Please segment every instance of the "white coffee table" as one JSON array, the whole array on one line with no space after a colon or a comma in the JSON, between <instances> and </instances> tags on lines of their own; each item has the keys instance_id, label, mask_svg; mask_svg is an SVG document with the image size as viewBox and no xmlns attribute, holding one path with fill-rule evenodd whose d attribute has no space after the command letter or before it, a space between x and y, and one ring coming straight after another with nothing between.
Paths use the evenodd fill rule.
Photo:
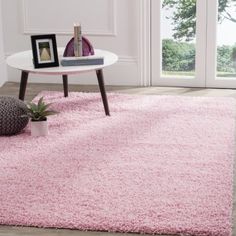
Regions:
<instances>
[{"instance_id":1,"label":"white coffee table","mask_svg":"<svg viewBox=\"0 0 236 236\"><path fill-rule=\"evenodd\" d=\"M109 109L104 82L103 69L104 68L112 65L118 61L118 56L113 53L106 51L97 49L95 51L95 55L104 57L104 65L82 66L75 66L63 67L63 66L39 69L35 69L33 63L32 58L33 58L31 50L27 51L20 52L12 55L7 58L7 64L11 67L21 70L21 79L19 93L19 99L24 100L25 96L25 93L27 85L28 77L29 73L32 73L46 75L61 75L63 79L64 96L68 98L68 75L79 74L85 72L96 71L99 86L106 115L110 115ZM65 48L58 48L59 61L62 56Z\"/></svg>"}]
</instances>

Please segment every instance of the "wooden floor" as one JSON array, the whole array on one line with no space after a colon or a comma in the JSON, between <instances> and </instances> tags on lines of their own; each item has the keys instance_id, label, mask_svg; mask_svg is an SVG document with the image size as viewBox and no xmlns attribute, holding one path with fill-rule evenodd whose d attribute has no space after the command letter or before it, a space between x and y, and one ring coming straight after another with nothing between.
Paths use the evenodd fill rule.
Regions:
<instances>
[{"instance_id":1,"label":"wooden floor","mask_svg":"<svg viewBox=\"0 0 236 236\"><path fill-rule=\"evenodd\" d=\"M193 96L209 96L218 97L222 96L235 97L236 99L236 90L226 89L215 89L193 88L188 88L166 87L151 87L147 88L141 87L114 86L113 86L106 86L106 91L113 91L122 93L133 94L161 95L170 95ZM30 100L37 95L40 91L44 90L51 91L63 91L62 84L28 84L26 94L26 100ZM7 82L4 86L0 88L0 95L7 95L18 96L19 84L17 83ZM69 85L69 91L88 92L98 92L99 90L98 86L94 85Z\"/></svg>"},{"instance_id":2,"label":"wooden floor","mask_svg":"<svg viewBox=\"0 0 236 236\"><path fill-rule=\"evenodd\" d=\"M216 97L225 96L232 97L236 98L236 90L224 89L213 89L191 88L181 88L159 87L144 88L136 87L125 87L107 86L107 91L113 91L130 94L169 95L194 96L211 96ZM25 227L18 227L0 226L0 236L115 236L119 235L119 234L100 232L83 232L75 230L44 229L31 228ZM29 84L27 88L26 95L26 100L30 100L37 95L40 91L44 90L53 91L62 91L62 84ZM0 96L5 95L18 96L19 84L9 82L0 88ZM97 86L72 85L69 87L70 91L95 92L99 90ZM236 235L236 210L234 210L234 226L233 235ZM234 182L234 189L236 189L236 175L235 173ZM236 198L234 194L234 209L236 209ZM129 235L136 235L134 234L121 234L122 236Z\"/></svg>"}]
</instances>

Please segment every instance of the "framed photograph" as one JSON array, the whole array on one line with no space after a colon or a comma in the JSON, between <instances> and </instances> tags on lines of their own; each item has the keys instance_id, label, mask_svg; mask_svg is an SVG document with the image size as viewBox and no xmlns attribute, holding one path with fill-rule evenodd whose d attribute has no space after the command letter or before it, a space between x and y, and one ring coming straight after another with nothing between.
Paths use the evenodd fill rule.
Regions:
<instances>
[{"instance_id":1,"label":"framed photograph","mask_svg":"<svg viewBox=\"0 0 236 236\"><path fill-rule=\"evenodd\" d=\"M58 54L57 49L56 36L55 34L51 34L49 35L37 35L31 36L32 49L33 53L33 60L35 68L55 67L59 66Z\"/></svg>"}]
</instances>

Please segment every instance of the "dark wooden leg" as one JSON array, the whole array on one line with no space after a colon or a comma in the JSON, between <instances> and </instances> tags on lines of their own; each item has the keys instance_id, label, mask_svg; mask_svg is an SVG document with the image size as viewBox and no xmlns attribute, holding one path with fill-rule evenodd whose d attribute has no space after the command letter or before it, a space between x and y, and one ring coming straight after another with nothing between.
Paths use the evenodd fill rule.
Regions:
<instances>
[{"instance_id":1,"label":"dark wooden leg","mask_svg":"<svg viewBox=\"0 0 236 236\"><path fill-rule=\"evenodd\" d=\"M27 84L29 72L23 71L22 70L21 79L20 86L19 95L19 99L23 101L24 101L25 95Z\"/></svg>"},{"instance_id":2,"label":"dark wooden leg","mask_svg":"<svg viewBox=\"0 0 236 236\"><path fill-rule=\"evenodd\" d=\"M63 83L64 93L64 97L68 97L68 75L63 75Z\"/></svg>"},{"instance_id":3,"label":"dark wooden leg","mask_svg":"<svg viewBox=\"0 0 236 236\"><path fill-rule=\"evenodd\" d=\"M104 78L102 68L101 70L97 70L96 72L99 86L103 102L105 113L108 116L110 116L110 114L108 102L106 93L105 89Z\"/></svg>"}]
</instances>

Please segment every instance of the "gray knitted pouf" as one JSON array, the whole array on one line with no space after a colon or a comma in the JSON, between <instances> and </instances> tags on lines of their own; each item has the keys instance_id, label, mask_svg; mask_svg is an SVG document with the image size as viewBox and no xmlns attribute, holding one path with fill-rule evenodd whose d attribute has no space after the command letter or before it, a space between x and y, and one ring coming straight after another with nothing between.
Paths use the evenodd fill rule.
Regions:
<instances>
[{"instance_id":1,"label":"gray knitted pouf","mask_svg":"<svg viewBox=\"0 0 236 236\"><path fill-rule=\"evenodd\" d=\"M26 115L27 113L27 106L20 100L12 97L4 96L0 96L0 135L13 135L18 133L24 129L28 123L29 119L28 117L21 117L22 115Z\"/></svg>"}]
</instances>

